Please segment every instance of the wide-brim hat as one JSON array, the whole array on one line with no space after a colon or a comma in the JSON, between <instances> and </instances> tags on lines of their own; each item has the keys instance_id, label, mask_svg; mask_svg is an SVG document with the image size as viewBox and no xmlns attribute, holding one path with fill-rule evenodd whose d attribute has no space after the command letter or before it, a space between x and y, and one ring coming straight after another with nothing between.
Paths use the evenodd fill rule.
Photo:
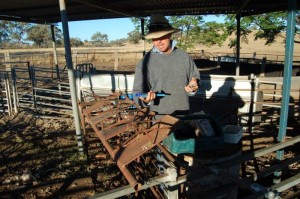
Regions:
<instances>
[{"instance_id":1,"label":"wide-brim hat","mask_svg":"<svg viewBox=\"0 0 300 199\"><path fill-rule=\"evenodd\" d=\"M162 37L168 34L175 33L181 31L180 29L173 28L169 23L167 19L162 15L158 14L154 14L156 15L151 15L151 17L149 27L149 31L147 35L145 35L145 38L148 39L154 39Z\"/></svg>"}]
</instances>

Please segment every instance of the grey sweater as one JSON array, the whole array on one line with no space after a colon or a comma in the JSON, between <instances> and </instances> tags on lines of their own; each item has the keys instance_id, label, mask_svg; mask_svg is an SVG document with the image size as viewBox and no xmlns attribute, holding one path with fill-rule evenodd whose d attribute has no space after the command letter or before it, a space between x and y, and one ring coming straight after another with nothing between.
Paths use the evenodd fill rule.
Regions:
<instances>
[{"instance_id":1,"label":"grey sweater","mask_svg":"<svg viewBox=\"0 0 300 199\"><path fill-rule=\"evenodd\" d=\"M175 48L170 54L161 54L151 51L147 53L145 57L139 62L136 68L133 89L133 94L138 93L145 93L151 90L157 92L162 92L166 93L166 96L158 99L151 103L150 108L151 110L156 112L159 114L171 114L177 111L189 111L189 99L184 87L188 84L193 77L200 79L200 75L194 62L190 56L185 52L180 49ZM135 98L135 102L140 101L139 99ZM139 102L140 106L142 104Z\"/></svg>"}]
</instances>

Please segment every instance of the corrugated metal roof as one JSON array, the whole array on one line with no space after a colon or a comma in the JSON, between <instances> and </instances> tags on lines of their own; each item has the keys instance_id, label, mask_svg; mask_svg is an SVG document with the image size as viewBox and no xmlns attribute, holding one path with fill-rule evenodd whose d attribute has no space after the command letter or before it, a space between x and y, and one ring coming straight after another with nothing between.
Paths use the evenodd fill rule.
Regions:
<instances>
[{"instance_id":1,"label":"corrugated metal roof","mask_svg":"<svg viewBox=\"0 0 300 199\"><path fill-rule=\"evenodd\" d=\"M69 21L73 21L97 19L136 17L140 18L159 13L167 16L176 15L198 15L221 14L230 14L241 13L242 16L259 14L277 11L283 11L287 10L288 0L100 0L66 0L66 7ZM52 23L61 22L60 13L59 0L0 0L0 20L9 20L29 22L40 23ZM298 10L299 8L300 0L297 0Z\"/></svg>"}]
</instances>

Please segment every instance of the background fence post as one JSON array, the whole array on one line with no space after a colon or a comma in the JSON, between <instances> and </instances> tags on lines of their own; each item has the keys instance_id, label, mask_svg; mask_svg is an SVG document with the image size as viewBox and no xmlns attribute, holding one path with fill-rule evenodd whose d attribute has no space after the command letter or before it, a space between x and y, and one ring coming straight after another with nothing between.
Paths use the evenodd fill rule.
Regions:
<instances>
[{"instance_id":1,"label":"background fence post","mask_svg":"<svg viewBox=\"0 0 300 199\"><path fill-rule=\"evenodd\" d=\"M262 62L261 68L260 77L265 77L265 71L266 61L266 57L263 57Z\"/></svg>"},{"instance_id":2,"label":"background fence post","mask_svg":"<svg viewBox=\"0 0 300 199\"><path fill-rule=\"evenodd\" d=\"M116 49L115 54L115 60L114 69L115 71L118 70L118 59L119 55L118 57L118 52Z\"/></svg>"},{"instance_id":3,"label":"background fence post","mask_svg":"<svg viewBox=\"0 0 300 199\"><path fill-rule=\"evenodd\" d=\"M5 92L6 96L7 110L9 115L11 115L12 111L11 103L10 90L9 83L8 72L7 72L5 73L4 74L4 80Z\"/></svg>"},{"instance_id":4,"label":"background fence post","mask_svg":"<svg viewBox=\"0 0 300 199\"><path fill-rule=\"evenodd\" d=\"M36 103L35 88L35 74L33 66L30 66L29 68L30 72L29 70L31 82L32 88L32 94L33 106L36 111Z\"/></svg>"},{"instance_id":5,"label":"background fence post","mask_svg":"<svg viewBox=\"0 0 300 199\"><path fill-rule=\"evenodd\" d=\"M221 56L218 56L217 63L217 67L221 68Z\"/></svg>"},{"instance_id":6,"label":"background fence post","mask_svg":"<svg viewBox=\"0 0 300 199\"><path fill-rule=\"evenodd\" d=\"M9 52L5 52L4 54L4 58L5 62L10 62L11 61L10 57L10 53ZM10 71L11 69L11 64L7 63L9 64L5 64L6 66L6 71Z\"/></svg>"},{"instance_id":7,"label":"background fence post","mask_svg":"<svg viewBox=\"0 0 300 199\"><path fill-rule=\"evenodd\" d=\"M17 107L18 107L17 93L16 84L16 72L14 67L11 69L12 83L13 98L14 108L14 112L17 113L18 113Z\"/></svg>"}]
</instances>

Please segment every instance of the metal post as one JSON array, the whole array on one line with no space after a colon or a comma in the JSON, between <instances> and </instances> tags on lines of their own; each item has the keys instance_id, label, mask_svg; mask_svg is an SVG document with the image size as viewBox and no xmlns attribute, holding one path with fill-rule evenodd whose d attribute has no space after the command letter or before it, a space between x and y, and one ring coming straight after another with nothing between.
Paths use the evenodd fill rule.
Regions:
<instances>
[{"instance_id":1,"label":"metal post","mask_svg":"<svg viewBox=\"0 0 300 199\"><path fill-rule=\"evenodd\" d=\"M279 133L277 138L279 142L280 142L284 141L286 134L287 121L288 117L288 113L290 94L291 81L292 71L293 60L294 44L294 38L296 19L296 0L289 0L288 3L288 8L287 27L285 55L284 71L283 78L283 84L282 101L280 115L279 129ZM278 171L274 173L274 177L273 182L278 184L281 180L281 171ZM279 150L276 154L276 158L279 160L283 160L283 158L284 150Z\"/></svg>"},{"instance_id":2,"label":"metal post","mask_svg":"<svg viewBox=\"0 0 300 199\"><path fill-rule=\"evenodd\" d=\"M10 91L9 84L8 73L6 73L8 72L4 73L4 83L6 96L7 110L9 115L11 115L12 111L11 102Z\"/></svg>"},{"instance_id":3,"label":"metal post","mask_svg":"<svg viewBox=\"0 0 300 199\"><path fill-rule=\"evenodd\" d=\"M237 38L236 53L236 76L239 76L240 74L240 23L241 15L239 14L236 15L237 25L237 34L236 32L237 37L236 40Z\"/></svg>"},{"instance_id":4,"label":"metal post","mask_svg":"<svg viewBox=\"0 0 300 199\"><path fill-rule=\"evenodd\" d=\"M221 56L218 56L217 63L217 68L218 66L221 71Z\"/></svg>"},{"instance_id":5,"label":"metal post","mask_svg":"<svg viewBox=\"0 0 300 199\"><path fill-rule=\"evenodd\" d=\"M143 56L145 56L146 52L145 42L144 33L144 20L142 17L141 22L141 30L143 45L143 49L144 47L143 52Z\"/></svg>"},{"instance_id":6,"label":"metal post","mask_svg":"<svg viewBox=\"0 0 300 199\"><path fill-rule=\"evenodd\" d=\"M17 100L17 96L16 81L16 72L14 66L11 70L12 82L13 98L14 108L14 112L17 113L18 113L17 106L18 101Z\"/></svg>"},{"instance_id":7,"label":"metal post","mask_svg":"<svg viewBox=\"0 0 300 199\"><path fill-rule=\"evenodd\" d=\"M5 52L4 54L4 58L5 62L6 62L8 63L4 65L6 65L6 71L10 71L11 67L11 64L9 64L10 60L10 53L9 52Z\"/></svg>"},{"instance_id":8,"label":"metal post","mask_svg":"<svg viewBox=\"0 0 300 199\"><path fill-rule=\"evenodd\" d=\"M119 58L118 60L119 55L118 57L118 52L116 49L115 53L115 57L114 70L117 71L118 69L118 64L119 66L118 62Z\"/></svg>"},{"instance_id":9,"label":"metal post","mask_svg":"<svg viewBox=\"0 0 300 199\"><path fill-rule=\"evenodd\" d=\"M70 86L71 98L72 104L73 114L75 125L77 140L78 147L81 154L84 150L83 145L82 133L81 131L79 113L79 108L77 103L76 88L74 74L72 59L71 51L69 34L68 23L67 17L65 0L59 0L61 17L63 30L66 59L68 71L69 82Z\"/></svg>"},{"instance_id":10,"label":"metal post","mask_svg":"<svg viewBox=\"0 0 300 199\"><path fill-rule=\"evenodd\" d=\"M36 99L36 93L35 88L36 84L35 77L35 71L33 67L34 66L29 66L29 72L31 81L32 91L32 98L34 110L36 110L37 106Z\"/></svg>"},{"instance_id":11,"label":"metal post","mask_svg":"<svg viewBox=\"0 0 300 199\"><path fill-rule=\"evenodd\" d=\"M49 26L51 27L51 31L52 41L53 48L54 60L56 72L57 77L58 81L60 79L59 74L58 59L56 46L55 37L54 29L54 25Z\"/></svg>"},{"instance_id":12,"label":"metal post","mask_svg":"<svg viewBox=\"0 0 300 199\"><path fill-rule=\"evenodd\" d=\"M261 65L261 68L260 77L265 77L265 71L266 61L266 57L263 57Z\"/></svg>"}]
</instances>

